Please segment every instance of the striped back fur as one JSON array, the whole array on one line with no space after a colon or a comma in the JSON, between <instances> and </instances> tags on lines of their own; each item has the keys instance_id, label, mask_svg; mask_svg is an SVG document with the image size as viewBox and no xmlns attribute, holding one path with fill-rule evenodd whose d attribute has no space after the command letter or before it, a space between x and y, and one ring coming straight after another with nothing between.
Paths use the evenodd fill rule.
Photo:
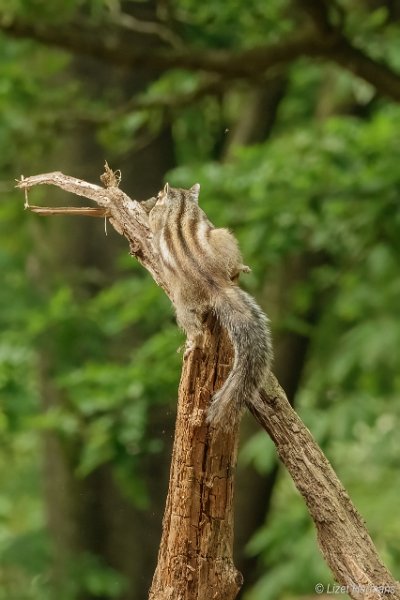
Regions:
<instances>
[{"instance_id":1,"label":"striped back fur","mask_svg":"<svg viewBox=\"0 0 400 600\"><path fill-rule=\"evenodd\" d=\"M208 415L209 421L216 425L227 425L243 405L256 401L256 394L270 366L272 350L267 318L251 296L236 286L236 281L240 272L249 269L242 264L242 258L235 238L228 230L215 228L198 205L199 183L188 190L171 188L168 184L158 196L156 204L149 214L149 221L154 243L159 255L165 278L169 285L179 325L186 331L190 349L200 334L205 315L211 310L227 330L235 351L234 365L224 385L214 396Z\"/></svg>"}]
</instances>

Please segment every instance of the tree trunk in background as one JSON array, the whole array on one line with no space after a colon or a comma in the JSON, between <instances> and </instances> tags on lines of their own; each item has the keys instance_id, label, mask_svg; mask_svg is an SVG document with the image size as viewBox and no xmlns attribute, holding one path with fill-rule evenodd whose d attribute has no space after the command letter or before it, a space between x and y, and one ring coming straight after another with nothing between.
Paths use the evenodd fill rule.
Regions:
<instances>
[{"instance_id":1,"label":"tree trunk in background","mask_svg":"<svg viewBox=\"0 0 400 600\"><path fill-rule=\"evenodd\" d=\"M241 146L245 146L264 142L270 135L275 124L280 103L285 94L287 83L286 73L270 79L262 85L251 89L243 95L243 110L240 117L237 121L227 137L227 143L223 153L223 160L229 160L236 147Z\"/></svg>"},{"instance_id":2,"label":"tree trunk in background","mask_svg":"<svg viewBox=\"0 0 400 600\"><path fill-rule=\"evenodd\" d=\"M163 432L166 445L163 453L148 456L143 467L143 477L148 487L151 503L148 510L139 509L126 499L113 476L112 465L105 464L83 479L78 479L75 473L79 449L63 442L58 434L49 432L44 435L44 460L43 471L46 509L50 534L53 546L55 587L58 593L68 586L70 558L79 560L79 553L94 554L126 577L128 589L122 600L142 600L147 595L155 564L161 531L161 521L167 487L172 435L174 423L172 418L163 415ZM58 255L52 257L54 273L60 268L67 274L82 269L108 274L105 280L113 280L114 261L120 251L127 252L124 239L111 233L105 238L103 221L95 219L77 219L72 222L68 219L46 221L47 233L56 230ZM173 149L169 130L165 130L147 147L131 154L113 167L122 169L124 187L133 197L142 198L151 196L161 185L164 173L173 166ZM52 154L52 165L46 164L46 170L62 168L73 174L98 183L98 176L103 166L106 153L92 142L95 136L93 130L79 130L63 147L67 149L62 155ZM82 60L76 69L87 85L100 92L112 78L118 79L120 86L131 92L132 73L112 73L109 66L106 73L90 61ZM62 404L65 400L51 379L53 358L43 347L41 361L43 410ZM85 297L102 288L102 279L82 284ZM134 77L135 90L144 83L143 78ZM100 599L85 592L79 600ZM43 278L52 277L46 269L42 269ZM158 426L149 424L153 431ZM75 285L73 276L69 284ZM152 416L157 422L157 413Z\"/></svg>"}]
</instances>

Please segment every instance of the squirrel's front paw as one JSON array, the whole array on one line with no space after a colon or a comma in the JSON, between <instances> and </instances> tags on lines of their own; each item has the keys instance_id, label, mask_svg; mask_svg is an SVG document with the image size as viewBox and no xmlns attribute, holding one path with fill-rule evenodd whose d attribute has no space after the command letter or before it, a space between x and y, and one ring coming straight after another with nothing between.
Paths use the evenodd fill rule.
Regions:
<instances>
[{"instance_id":1,"label":"squirrel's front paw","mask_svg":"<svg viewBox=\"0 0 400 600\"><path fill-rule=\"evenodd\" d=\"M240 265L239 270L244 273L250 273L252 271L250 267L246 265Z\"/></svg>"},{"instance_id":2,"label":"squirrel's front paw","mask_svg":"<svg viewBox=\"0 0 400 600\"><path fill-rule=\"evenodd\" d=\"M201 347L199 343L200 341L200 336L198 337L192 338L188 338L184 346L185 350L184 351L183 360L187 359L191 352L195 351L197 349L201 349Z\"/></svg>"}]
</instances>

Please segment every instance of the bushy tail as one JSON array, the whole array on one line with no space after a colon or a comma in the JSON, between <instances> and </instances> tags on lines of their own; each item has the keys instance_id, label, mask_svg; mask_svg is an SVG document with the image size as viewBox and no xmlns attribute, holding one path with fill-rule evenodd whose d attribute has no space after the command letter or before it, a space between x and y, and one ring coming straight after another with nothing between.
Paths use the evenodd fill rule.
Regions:
<instances>
[{"instance_id":1,"label":"bushy tail","mask_svg":"<svg viewBox=\"0 0 400 600\"><path fill-rule=\"evenodd\" d=\"M214 395L207 417L209 423L227 428L244 405L253 403L257 396L257 390L261 385L272 361L272 346L267 317L251 296L238 287L233 286L223 290L223 293L219 294L213 309L222 326L226 328L233 345L235 354L233 367L222 388Z\"/></svg>"}]
</instances>

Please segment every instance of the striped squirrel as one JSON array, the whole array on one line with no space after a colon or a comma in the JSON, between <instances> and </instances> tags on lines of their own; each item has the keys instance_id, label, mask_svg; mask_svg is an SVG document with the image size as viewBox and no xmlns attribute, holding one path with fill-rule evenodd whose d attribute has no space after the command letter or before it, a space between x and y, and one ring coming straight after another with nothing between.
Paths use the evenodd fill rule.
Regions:
<instances>
[{"instance_id":1,"label":"striped squirrel","mask_svg":"<svg viewBox=\"0 0 400 600\"><path fill-rule=\"evenodd\" d=\"M215 228L198 205L200 185L196 184L189 189L175 189L166 184L164 188L148 206L150 228L166 281L170 289L178 324L186 333L188 338L185 355L199 344L205 315L211 310L226 329L234 348L234 362L231 372L221 389L215 393L206 419L210 424L227 427L239 414L243 406L257 402L257 391L270 367L272 356L272 347L267 318L251 296L236 285L240 272L249 272L249 268L242 264L242 259L236 239L227 229Z\"/></svg>"}]
</instances>

